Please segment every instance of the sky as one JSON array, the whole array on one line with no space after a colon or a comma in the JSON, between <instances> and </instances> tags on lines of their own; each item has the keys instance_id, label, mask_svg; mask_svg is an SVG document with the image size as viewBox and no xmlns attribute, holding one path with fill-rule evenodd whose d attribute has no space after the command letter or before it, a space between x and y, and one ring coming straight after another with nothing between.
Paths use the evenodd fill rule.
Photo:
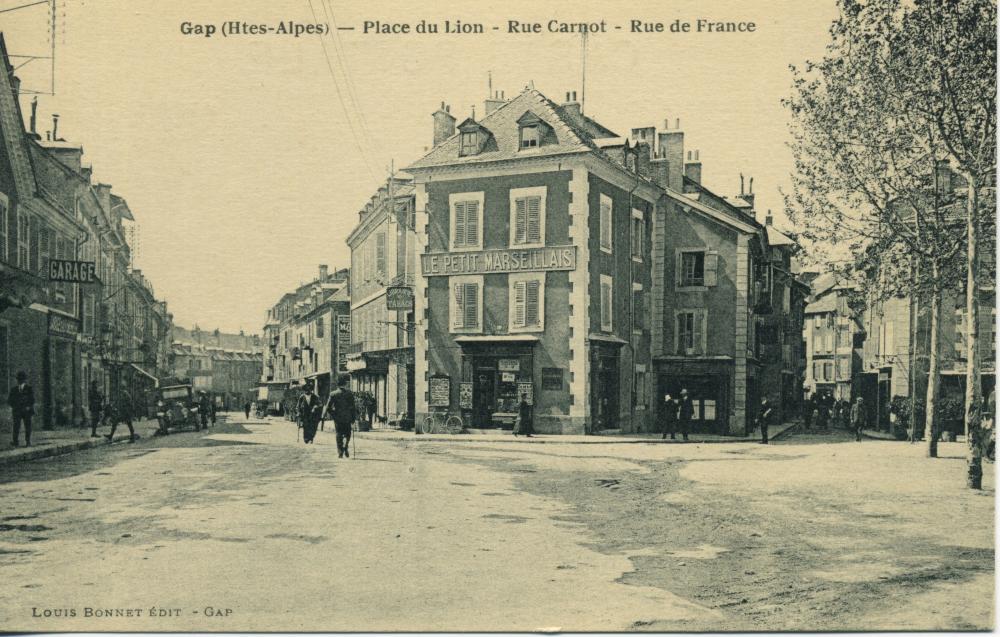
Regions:
<instances>
[{"instance_id":1,"label":"sky","mask_svg":"<svg viewBox=\"0 0 1000 637\"><path fill-rule=\"evenodd\" d=\"M59 136L82 146L96 178L127 199L140 227L141 245L137 263L181 325L259 332L269 309L285 291L316 277L318 264L345 268L351 260L345 239L358 220L358 212L390 172L417 160L431 143L433 113L443 100L460 121L475 109L481 116L491 74L493 88L513 97L530 83L558 103L570 91L586 92L585 113L624 136L631 128L681 120L686 149L701 151L704 185L724 196L739 193L739 173L753 177L759 215L772 208L778 225L784 222L780 189L789 183L788 117L779 101L790 93L789 65L821 57L835 13L834 0L615 2L559 1L451 2L343 2L339 0L129 0L58 0L54 95L39 96L39 131L50 130L52 112L60 115ZM0 27L12 55L48 55L49 4L2 12L32 0L0 0ZM322 36L183 34L182 23L220 26L227 21L277 25L281 20L356 27ZM422 20L443 25L445 20L484 24L484 34L364 34L364 21L417 24ZM699 19L756 23L755 33L675 33L668 29L675 20L695 23ZM583 85L581 35L546 32L549 19L567 22L606 22L608 31L587 37L586 81ZM50 91L52 78L49 60L35 60L16 70L24 89ZM507 34L507 20L542 23L542 34ZM664 23L664 33L629 33L631 19ZM30 97L22 95L22 107L27 115Z\"/></svg>"}]
</instances>

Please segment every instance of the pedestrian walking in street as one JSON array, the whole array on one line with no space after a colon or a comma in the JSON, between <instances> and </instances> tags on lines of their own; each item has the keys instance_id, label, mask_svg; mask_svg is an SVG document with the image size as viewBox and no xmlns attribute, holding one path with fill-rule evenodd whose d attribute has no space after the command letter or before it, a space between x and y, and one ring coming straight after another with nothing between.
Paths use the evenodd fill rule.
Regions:
<instances>
[{"instance_id":1,"label":"pedestrian walking in street","mask_svg":"<svg viewBox=\"0 0 1000 637\"><path fill-rule=\"evenodd\" d=\"M92 381L88 391L88 402L92 433L91 438L98 438L97 429L101 421L102 413L102 408L104 404L104 396L100 391L99 386L97 381Z\"/></svg>"},{"instance_id":2,"label":"pedestrian walking in street","mask_svg":"<svg viewBox=\"0 0 1000 637\"><path fill-rule=\"evenodd\" d=\"M24 426L25 436L25 446L31 446L31 421L35 411L35 399L32 387L27 382L27 372L19 371L16 376L17 384L11 388L8 397L8 403L11 407L13 421L12 444L15 448L19 445L20 429Z\"/></svg>"},{"instance_id":3,"label":"pedestrian walking in street","mask_svg":"<svg viewBox=\"0 0 1000 637\"><path fill-rule=\"evenodd\" d=\"M210 397L210 421L213 426L216 424L216 418L217 406L215 401L213 397Z\"/></svg>"},{"instance_id":4,"label":"pedestrian walking in street","mask_svg":"<svg viewBox=\"0 0 1000 637\"><path fill-rule=\"evenodd\" d=\"M354 394L348 387L349 377L346 373L338 377L338 388L330 393L325 412L331 416L335 424L338 458L350 457L349 448L352 432L352 426L357 416L357 407Z\"/></svg>"},{"instance_id":5,"label":"pedestrian walking in street","mask_svg":"<svg viewBox=\"0 0 1000 637\"><path fill-rule=\"evenodd\" d=\"M811 394L803 403L803 425L804 431L809 432L813 419L814 407L813 405L814 401Z\"/></svg>"},{"instance_id":6,"label":"pedestrian walking in street","mask_svg":"<svg viewBox=\"0 0 1000 637\"><path fill-rule=\"evenodd\" d=\"M199 412L200 416L201 430L207 430L210 415L210 411L212 408L210 399L207 393L203 389L199 393Z\"/></svg>"},{"instance_id":7,"label":"pedestrian walking in street","mask_svg":"<svg viewBox=\"0 0 1000 637\"><path fill-rule=\"evenodd\" d=\"M249 420L251 408L252 406L252 402L248 400L249 401L246 401L244 405L245 419Z\"/></svg>"},{"instance_id":8,"label":"pedestrian walking in street","mask_svg":"<svg viewBox=\"0 0 1000 637\"><path fill-rule=\"evenodd\" d=\"M133 425L132 402L131 396L127 390L122 389L119 393L117 403L109 408L112 424L110 433L105 436L112 443L118 424L125 423L130 433L129 443L134 443L137 438Z\"/></svg>"},{"instance_id":9,"label":"pedestrian walking in street","mask_svg":"<svg viewBox=\"0 0 1000 637\"><path fill-rule=\"evenodd\" d=\"M663 412L663 424L662 439L666 439L668 432L672 440L676 438L675 435L677 426L678 414L678 403L669 393L665 397L665 402Z\"/></svg>"},{"instance_id":10,"label":"pedestrian walking in street","mask_svg":"<svg viewBox=\"0 0 1000 637\"><path fill-rule=\"evenodd\" d=\"M518 409L518 413L517 420L514 427L514 436L521 434L527 437L533 437L533 409L527 399L527 393L522 393Z\"/></svg>"},{"instance_id":11,"label":"pedestrian walking in street","mask_svg":"<svg viewBox=\"0 0 1000 637\"><path fill-rule=\"evenodd\" d=\"M769 438L768 434L769 426L774 414L774 409L770 404L766 397L762 399L759 420L761 435L761 444L769 444Z\"/></svg>"},{"instance_id":12,"label":"pedestrian walking in street","mask_svg":"<svg viewBox=\"0 0 1000 637\"><path fill-rule=\"evenodd\" d=\"M690 426L694 412L694 408L693 403L686 388L681 390L680 399L678 410L678 420L679 430L684 441L689 441L688 434L690 430Z\"/></svg>"},{"instance_id":13,"label":"pedestrian walking in street","mask_svg":"<svg viewBox=\"0 0 1000 637\"><path fill-rule=\"evenodd\" d=\"M863 431L867 424L867 414L863 402L863 398L859 396L856 399L850 410L850 417L851 425L855 432L857 442L861 441Z\"/></svg>"},{"instance_id":14,"label":"pedestrian walking in street","mask_svg":"<svg viewBox=\"0 0 1000 637\"><path fill-rule=\"evenodd\" d=\"M322 413L322 405L320 400L314 391L314 387L312 383L307 383L304 392L299 400L299 415L302 425L303 440L304 444L312 444L314 440Z\"/></svg>"}]
</instances>

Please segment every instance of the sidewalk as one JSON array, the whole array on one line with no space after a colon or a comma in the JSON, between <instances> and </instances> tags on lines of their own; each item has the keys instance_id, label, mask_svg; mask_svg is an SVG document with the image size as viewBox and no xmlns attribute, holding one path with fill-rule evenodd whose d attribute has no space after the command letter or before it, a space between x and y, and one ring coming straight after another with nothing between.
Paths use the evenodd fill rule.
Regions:
<instances>
[{"instance_id":1,"label":"sidewalk","mask_svg":"<svg viewBox=\"0 0 1000 637\"><path fill-rule=\"evenodd\" d=\"M11 447L9 439L0 440L0 466L25 461L65 454L84 449L109 445L105 435L110 432L110 428L106 426L98 429L99 438L90 438L90 426L84 428L74 427L62 427L51 430L32 430L32 447L25 447L22 431L19 447ZM152 437L157 428L157 422L155 418L138 420L133 425L140 439ZM129 438L129 432L126 425L118 425L113 443L126 442Z\"/></svg>"},{"instance_id":2,"label":"sidewalk","mask_svg":"<svg viewBox=\"0 0 1000 637\"><path fill-rule=\"evenodd\" d=\"M511 442L531 444L683 444L754 443L759 442L759 431L748 437L736 437L707 434L691 434L687 443L682 440L661 439L662 434L648 433L626 434L611 433L588 435L536 434L530 438L520 436L515 438L510 432L499 432L487 430L477 430L484 433L451 434L416 434L412 431L386 430L374 430L354 434L363 439L420 441L427 442L441 441L478 443L485 442ZM797 422L788 422L769 428L769 437L772 442L793 431L798 424Z\"/></svg>"}]
</instances>

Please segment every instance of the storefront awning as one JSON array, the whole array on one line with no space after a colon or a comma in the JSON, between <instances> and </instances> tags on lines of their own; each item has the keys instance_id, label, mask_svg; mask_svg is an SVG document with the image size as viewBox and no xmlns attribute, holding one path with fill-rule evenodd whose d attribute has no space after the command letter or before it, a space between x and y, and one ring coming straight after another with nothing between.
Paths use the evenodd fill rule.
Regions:
<instances>
[{"instance_id":1,"label":"storefront awning","mask_svg":"<svg viewBox=\"0 0 1000 637\"><path fill-rule=\"evenodd\" d=\"M623 339L613 335L595 333L591 333L588 338L589 340L622 345L627 344L627 341Z\"/></svg>"},{"instance_id":2,"label":"storefront awning","mask_svg":"<svg viewBox=\"0 0 1000 637\"><path fill-rule=\"evenodd\" d=\"M509 342L534 343L539 341L538 337L530 334L508 334L506 335L471 335L459 336L454 339L456 343L474 343Z\"/></svg>"},{"instance_id":3,"label":"storefront awning","mask_svg":"<svg viewBox=\"0 0 1000 637\"><path fill-rule=\"evenodd\" d=\"M158 387L160 382L158 377L146 371L136 364L132 363L131 365L134 369L153 380L154 384L154 387Z\"/></svg>"}]
</instances>

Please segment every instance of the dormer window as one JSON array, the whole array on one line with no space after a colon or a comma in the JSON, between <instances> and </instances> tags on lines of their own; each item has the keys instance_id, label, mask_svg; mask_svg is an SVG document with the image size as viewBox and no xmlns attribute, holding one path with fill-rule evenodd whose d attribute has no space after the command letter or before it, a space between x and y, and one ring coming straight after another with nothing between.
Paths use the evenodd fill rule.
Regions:
<instances>
[{"instance_id":1,"label":"dormer window","mask_svg":"<svg viewBox=\"0 0 1000 637\"><path fill-rule=\"evenodd\" d=\"M524 149L538 147L540 142L539 128L536 124L532 126L525 126L520 129L520 148Z\"/></svg>"},{"instance_id":2,"label":"dormer window","mask_svg":"<svg viewBox=\"0 0 1000 637\"><path fill-rule=\"evenodd\" d=\"M459 156L469 156L481 154L487 146L487 142L492 138L490 132L472 118L469 118L457 127L460 132L460 141Z\"/></svg>"},{"instance_id":3,"label":"dormer window","mask_svg":"<svg viewBox=\"0 0 1000 637\"><path fill-rule=\"evenodd\" d=\"M550 134L551 128L540 118L530 111L526 111L517 121L519 128L519 150L527 150L537 148L543 145L546 141L547 137L551 138Z\"/></svg>"},{"instance_id":4,"label":"dormer window","mask_svg":"<svg viewBox=\"0 0 1000 637\"><path fill-rule=\"evenodd\" d=\"M461 155L471 155L479 153L478 132L463 132L461 136Z\"/></svg>"}]
</instances>

